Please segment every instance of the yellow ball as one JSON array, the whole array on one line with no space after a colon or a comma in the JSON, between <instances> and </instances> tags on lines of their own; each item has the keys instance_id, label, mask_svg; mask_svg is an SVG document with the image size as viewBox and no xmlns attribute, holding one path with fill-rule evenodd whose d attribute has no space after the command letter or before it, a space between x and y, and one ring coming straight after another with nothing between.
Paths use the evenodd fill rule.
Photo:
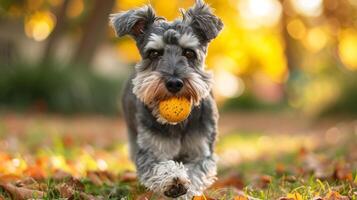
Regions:
<instances>
[{"instance_id":1,"label":"yellow ball","mask_svg":"<svg viewBox=\"0 0 357 200\"><path fill-rule=\"evenodd\" d=\"M186 119L189 115L191 111L191 105L192 107L191 101L186 98L180 97L172 97L172 98L162 101L159 104L159 111L160 115L168 121L173 123L177 123L182 121Z\"/></svg>"}]
</instances>

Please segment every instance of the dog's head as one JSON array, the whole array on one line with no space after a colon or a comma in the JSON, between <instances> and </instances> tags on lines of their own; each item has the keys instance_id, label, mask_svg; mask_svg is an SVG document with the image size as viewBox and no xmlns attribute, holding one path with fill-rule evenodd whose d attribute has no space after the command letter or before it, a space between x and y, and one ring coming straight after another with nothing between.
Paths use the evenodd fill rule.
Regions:
<instances>
[{"instance_id":1,"label":"dog's head","mask_svg":"<svg viewBox=\"0 0 357 200\"><path fill-rule=\"evenodd\" d=\"M217 36L223 27L222 21L212 13L211 8L201 0L196 0L195 5L186 11L181 9L182 18L171 22L165 20L164 18L156 16L152 6L147 6L111 15L110 21L118 36L130 35L134 38L142 58L141 62L136 65L136 76L133 80L133 93L143 102L149 107L154 109L160 101L173 96L183 96L191 100L195 105L199 105L200 101L204 98L208 96L211 90L211 75L203 70L208 43Z\"/></svg>"}]
</instances>

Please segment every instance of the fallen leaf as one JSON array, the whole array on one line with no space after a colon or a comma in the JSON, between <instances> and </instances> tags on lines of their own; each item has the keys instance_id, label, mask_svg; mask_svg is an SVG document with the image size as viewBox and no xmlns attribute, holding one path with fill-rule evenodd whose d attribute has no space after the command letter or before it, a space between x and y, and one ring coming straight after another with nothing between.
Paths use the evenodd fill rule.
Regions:
<instances>
[{"instance_id":1,"label":"fallen leaf","mask_svg":"<svg viewBox=\"0 0 357 200\"><path fill-rule=\"evenodd\" d=\"M287 196L287 197L292 199L295 200L303 200L302 195L300 193L296 192L294 193L289 193Z\"/></svg>"},{"instance_id":2,"label":"fallen leaf","mask_svg":"<svg viewBox=\"0 0 357 200\"><path fill-rule=\"evenodd\" d=\"M133 182L137 180L137 174L135 172L129 171L125 171L122 175L121 173L120 180L120 181L125 182Z\"/></svg>"},{"instance_id":3,"label":"fallen leaf","mask_svg":"<svg viewBox=\"0 0 357 200\"><path fill-rule=\"evenodd\" d=\"M147 192L143 194L142 194L135 199L137 200L148 200L152 198L153 194L152 192Z\"/></svg>"},{"instance_id":4,"label":"fallen leaf","mask_svg":"<svg viewBox=\"0 0 357 200\"><path fill-rule=\"evenodd\" d=\"M293 193L289 193L284 197L280 197L279 200L303 200L302 195L297 192Z\"/></svg>"},{"instance_id":5,"label":"fallen leaf","mask_svg":"<svg viewBox=\"0 0 357 200\"><path fill-rule=\"evenodd\" d=\"M66 198L70 198L73 194L74 196L75 190L73 188L68 185L64 183L61 184L57 186L56 187L56 188L59 192L61 197Z\"/></svg>"},{"instance_id":6,"label":"fallen leaf","mask_svg":"<svg viewBox=\"0 0 357 200\"><path fill-rule=\"evenodd\" d=\"M282 163L278 163L276 166L275 170L277 174L284 174L286 171L286 166Z\"/></svg>"},{"instance_id":7,"label":"fallen leaf","mask_svg":"<svg viewBox=\"0 0 357 200\"><path fill-rule=\"evenodd\" d=\"M239 174L235 174L231 175L227 178L220 179L213 184L212 188L221 188L228 187L230 186L238 189L242 189L244 186L242 179Z\"/></svg>"},{"instance_id":8,"label":"fallen leaf","mask_svg":"<svg viewBox=\"0 0 357 200\"><path fill-rule=\"evenodd\" d=\"M13 185L10 183L3 183L5 184L0 184L0 188L1 187L6 191L11 194L13 200L24 200L36 198L41 198L44 196L44 192L36 190L33 190L21 187L17 187Z\"/></svg>"},{"instance_id":9,"label":"fallen leaf","mask_svg":"<svg viewBox=\"0 0 357 200\"><path fill-rule=\"evenodd\" d=\"M84 191L85 189L85 185L79 180L75 178L72 177L68 179L65 183L69 186L73 188L75 190L80 191Z\"/></svg>"},{"instance_id":10,"label":"fallen leaf","mask_svg":"<svg viewBox=\"0 0 357 200\"><path fill-rule=\"evenodd\" d=\"M31 166L27 168L24 172L24 174L38 180L41 180L45 178L46 177L46 173L44 171L40 166L34 165L35 166Z\"/></svg>"},{"instance_id":11,"label":"fallen leaf","mask_svg":"<svg viewBox=\"0 0 357 200\"><path fill-rule=\"evenodd\" d=\"M261 177L260 175L259 182L259 187L264 188L266 188L272 181L272 177L268 175L262 175Z\"/></svg>"},{"instance_id":12,"label":"fallen leaf","mask_svg":"<svg viewBox=\"0 0 357 200\"><path fill-rule=\"evenodd\" d=\"M242 195L237 195L239 196L235 196L234 199L235 200L248 200L248 198L247 197Z\"/></svg>"},{"instance_id":13,"label":"fallen leaf","mask_svg":"<svg viewBox=\"0 0 357 200\"><path fill-rule=\"evenodd\" d=\"M349 197L341 195L339 192L335 191L332 191L328 193L324 198L324 200L349 200Z\"/></svg>"},{"instance_id":14,"label":"fallen leaf","mask_svg":"<svg viewBox=\"0 0 357 200\"><path fill-rule=\"evenodd\" d=\"M321 197L314 197L313 200L325 200Z\"/></svg>"},{"instance_id":15,"label":"fallen leaf","mask_svg":"<svg viewBox=\"0 0 357 200\"><path fill-rule=\"evenodd\" d=\"M21 179L21 176L14 174L3 174L5 175L0 175L0 183L5 183L17 181Z\"/></svg>"},{"instance_id":16,"label":"fallen leaf","mask_svg":"<svg viewBox=\"0 0 357 200\"><path fill-rule=\"evenodd\" d=\"M215 200L207 196L203 195L201 196L194 196L192 200Z\"/></svg>"},{"instance_id":17,"label":"fallen leaf","mask_svg":"<svg viewBox=\"0 0 357 200\"><path fill-rule=\"evenodd\" d=\"M339 180L353 181L353 177L352 172L346 164L347 163L340 162L336 164L333 174L333 178Z\"/></svg>"},{"instance_id":18,"label":"fallen leaf","mask_svg":"<svg viewBox=\"0 0 357 200\"><path fill-rule=\"evenodd\" d=\"M67 178L71 177L71 174L68 173L61 170L55 170L55 172L53 174L52 178L55 180L61 181L67 179Z\"/></svg>"},{"instance_id":19,"label":"fallen leaf","mask_svg":"<svg viewBox=\"0 0 357 200\"><path fill-rule=\"evenodd\" d=\"M115 176L107 171L88 171L87 173L87 177L96 185L103 185L101 184L105 183L109 185L113 184L113 183L115 180Z\"/></svg>"}]
</instances>

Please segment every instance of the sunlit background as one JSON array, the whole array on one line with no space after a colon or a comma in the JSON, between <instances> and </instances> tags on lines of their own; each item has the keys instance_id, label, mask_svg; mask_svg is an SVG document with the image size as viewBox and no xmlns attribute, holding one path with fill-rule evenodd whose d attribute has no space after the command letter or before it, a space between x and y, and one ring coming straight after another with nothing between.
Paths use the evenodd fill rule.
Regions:
<instances>
[{"instance_id":1,"label":"sunlit background","mask_svg":"<svg viewBox=\"0 0 357 200\"><path fill-rule=\"evenodd\" d=\"M89 170L110 170L134 169L127 158L125 139L125 127L122 121L119 101L121 89L140 57L134 42L130 37L116 38L108 23L108 14L145 5L149 0L0 0L0 163L0 174L5 172L34 174L37 167L48 166L70 172L75 175L81 175ZM338 124L345 118L354 120L357 113L357 0L207 0L224 23L224 30L210 45L206 62L208 70L215 72L214 92L221 114L220 132L229 136L220 140L217 150L222 157L221 164L225 166L247 159L252 160L260 158L262 154L277 155L282 152L291 152L300 148L314 148L322 137L330 144L338 142L341 134ZM172 0L168 1L150 0L158 15L171 20L180 17L179 8L190 8L194 0ZM31 161L25 156L37 151L36 158ZM306 135L288 135L298 132ZM325 135L312 134L320 131ZM321 123L316 121L329 118ZM27 147L21 146L24 141Z\"/></svg>"},{"instance_id":2,"label":"sunlit background","mask_svg":"<svg viewBox=\"0 0 357 200\"><path fill-rule=\"evenodd\" d=\"M251 104L262 104L268 106L290 108L311 116L315 116L325 112L336 111L356 112L356 105L352 108L343 105L349 102L349 98L356 97L357 43L356 15L357 1L351 0L238 0L214 1L209 2L215 9L217 15L221 17L225 25L223 32L210 46L207 62L207 67L215 73L215 84L214 91L220 106L225 107L228 99L229 109L246 109L245 101ZM87 68L105 77L124 79L131 70L140 57L133 41L128 37L118 39L108 27L108 14L144 5L147 1L111 0L103 2L91 0L24 0L20 1L2 0L0 13L1 27L0 34L2 68L15 63L22 65L36 65L46 62L46 68L50 68L54 65L69 65L73 68ZM159 15L171 20L180 17L178 9L191 7L193 0L155 1L151 2ZM46 95L39 94L26 102L22 102L26 107L37 101L43 101L44 106L51 103ZM1 101L13 101L22 96L13 94L13 98L7 97L12 91L7 91ZM56 105L66 103L58 99L53 109L64 110Z\"/></svg>"}]
</instances>

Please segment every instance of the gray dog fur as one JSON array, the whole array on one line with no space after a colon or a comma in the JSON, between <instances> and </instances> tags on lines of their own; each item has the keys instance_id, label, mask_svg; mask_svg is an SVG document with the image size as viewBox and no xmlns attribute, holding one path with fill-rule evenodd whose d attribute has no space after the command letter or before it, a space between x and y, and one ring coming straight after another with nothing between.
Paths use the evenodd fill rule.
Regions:
<instances>
[{"instance_id":1,"label":"gray dog fur","mask_svg":"<svg viewBox=\"0 0 357 200\"><path fill-rule=\"evenodd\" d=\"M197 0L194 6L186 11L181 9L182 17L170 23L161 17L157 17L152 7L147 6L111 15L110 22L118 36L130 35L134 38L142 58L135 68L135 72L126 86L122 100L124 115L127 124L130 143L131 158L135 162L140 183L152 191L172 198L189 199L195 195L199 195L216 180L216 157L214 153L214 147L217 131L218 112L211 92L212 80L212 75L205 70L205 59L209 42L217 36L223 27L222 21L214 15L210 7L201 0ZM158 109L158 102L173 96L183 96L193 101L193 106L189 117L181 123L170 123L160 116ZM171 79L175 79L174 85L178 91L170 92L166 83ZM182 80L182 85L175 80Z\"/></svg>"}]
</instances>

